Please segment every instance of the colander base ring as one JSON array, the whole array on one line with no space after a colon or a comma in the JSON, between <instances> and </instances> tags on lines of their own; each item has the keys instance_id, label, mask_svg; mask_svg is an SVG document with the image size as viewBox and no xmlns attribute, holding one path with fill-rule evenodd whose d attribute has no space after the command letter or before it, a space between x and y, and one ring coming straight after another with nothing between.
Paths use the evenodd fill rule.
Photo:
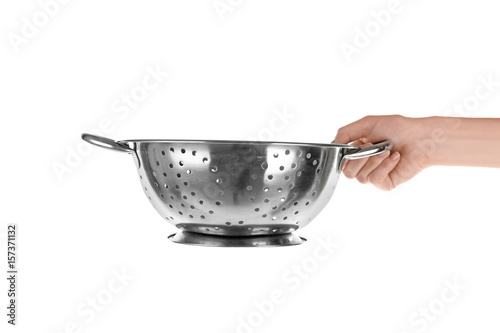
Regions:
<instances>
[{"instance_id":1,"label":"colander base ring","mask_svg":"<svg viewBox=\"0 0 500 333\"><path fill-rule=\"evenodd\" d=\"M297 235L294 233L289 233L276 235L254 236L239 236L241 237L223 236L211 235L185 231L181 231L168 237L172 242L183 244L203 246L214 247L262 247L285 246L298 245L304 243L306 239Z\"/></svg>"}]
</instances>

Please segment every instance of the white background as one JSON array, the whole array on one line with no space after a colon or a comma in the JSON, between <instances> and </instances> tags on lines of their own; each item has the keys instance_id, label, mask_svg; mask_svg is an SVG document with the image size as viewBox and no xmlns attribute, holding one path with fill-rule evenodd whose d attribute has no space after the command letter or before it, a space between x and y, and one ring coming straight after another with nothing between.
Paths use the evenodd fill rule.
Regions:
<instances>
[{"instance_id":1,"label":"white background","mask_svg":"<svg viewBox=\"0 0 500 333\"><path fill-rule=\"evenodd\" d=\"M446 114L446 110L473 93L481 75L500 80L499 7L494 1L400 1L401 11L348 63L339 46L343 42L353 44L356 26L362 29L374 18L369 13L387 8L389 1L277 1L247 0L227 2L232 9L220 16L210 1L68 1L37 33L15 49L8 36L21 35L25 17L29 20L42 9L36 0L4 1L0 6L0 72L2 233L6 223L19 223L19 290L18 327L6 325L7 285L2 277L0 327L22 332L63 332L73 321L78 326L65 332L237 332L239 318L262 318L253 302L267 300L274 288L284 292L285 301L248 332L417 332L419 328L408 321L419 307L437 306L447 279L456 280L467 288L421 331L436 332L498 331L500 306L499 169L432 167L392 192L386 192L342 178L330 204L300 235L310 240L300 247L235 249L193 247L173 244L166 237L176 229L156 214L141 191L131 157L95 149L58 180L53 163L65 163L69 149L76 149L82 132L94 130L103 119L110 119L114 128L106 134L115 139L148 138L197 139L246 139L264 134L276 113L272 110L286 108L295 117L272 135L279 141L331 142L338 128L368 114L401 114L414 117ZM166 70L170 75L122 120L112 109L112 103L141 83L148 67ZM336 239L341 246L304 279L297 291L281 277L294 266L309 262L319 240ZM77 308L96 295L103 295L114 273L123 269L134 278L91 319L77 314ZM500 87L468 116L499 117ZM3 238L1 260L5 262L5 242Z\"/></svg>"}]
</instances>

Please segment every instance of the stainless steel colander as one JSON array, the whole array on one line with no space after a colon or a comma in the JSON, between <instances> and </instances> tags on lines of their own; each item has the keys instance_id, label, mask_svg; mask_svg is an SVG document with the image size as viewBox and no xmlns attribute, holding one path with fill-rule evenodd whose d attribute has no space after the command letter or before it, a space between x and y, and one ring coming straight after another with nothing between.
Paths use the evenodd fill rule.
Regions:
<instances>
[{"instance_id":1,"label":"stainless steel colander","mask_svg":"<svg viewBox=\"0 0 500 333\"><path fill-rule=\"evenodd\" d=\"M143 190L153 206L161 216L181 231L169 237L175 242L213 246L238 246L293 245L304 241L292 232L308 224L325 206L334 192L344 161L376 155L392 148L392 141L384 141L363 149L357 146L340 144L316 144L269 142L227 141L130 140L117 141L84 133L82 139L97 146L131 154L135 161Z\"/></svg>"}]
</instances>

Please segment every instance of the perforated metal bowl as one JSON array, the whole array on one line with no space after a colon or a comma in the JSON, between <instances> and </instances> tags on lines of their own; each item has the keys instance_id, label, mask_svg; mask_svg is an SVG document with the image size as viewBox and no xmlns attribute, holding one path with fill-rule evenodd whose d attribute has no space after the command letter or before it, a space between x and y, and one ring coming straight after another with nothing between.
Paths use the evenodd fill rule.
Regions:
<instances>
[{"instance_id":1,"label":"perforated metal bowl","mask_svg":"<svg viewBox=\"0 0 500 333\"><path fill-rule=\"evenodd\" d=\"M117 141L83 133L82 139L97 146L131 154L135 161L143 190L156 211L166 220L182 231L170 238L176 242L218 246L228 246L291 245L301 243L302 239L291 232L307 225L325 206L334 192L344 161L376 155L392 148L390 140L362 149L355 145L264 142L224 141L131 140Z\"/></svg>"}]
</instances>

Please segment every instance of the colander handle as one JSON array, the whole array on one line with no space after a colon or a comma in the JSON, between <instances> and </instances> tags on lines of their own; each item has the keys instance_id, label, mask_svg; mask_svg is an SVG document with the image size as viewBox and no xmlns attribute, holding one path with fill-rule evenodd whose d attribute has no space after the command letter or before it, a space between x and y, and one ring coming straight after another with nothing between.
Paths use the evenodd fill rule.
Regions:
<instances>
[{"instance_id":1,"label":"colander handle","mask_svg":"<svg viewBox=\"0 0 500 333\"><path fill-rule=\"evenodd\" d=\"M356 151L350 153L346 153L344 156L345 161L346 160L350 160L357 159L374 156L383 153L383 152L391 150L393 146L393 142L391 140L387 140L385 141L379 142L372 145L368 147L362 148ZM353 148L355 147L354 145Z\"/></svg>"},{"instance_id":2,"label":"colander handle","mask_svg":"<svg viewBox=\"0 0 500 333\"><path fill-rule=\"evenodd\" d=\"M83 133L81 137L85 141L94 145L104 148L116 151L131 153L135 152L134 150L123 143L117 142L111 139L95 135L84 133Z\"/></svg>"}]
</instances>

